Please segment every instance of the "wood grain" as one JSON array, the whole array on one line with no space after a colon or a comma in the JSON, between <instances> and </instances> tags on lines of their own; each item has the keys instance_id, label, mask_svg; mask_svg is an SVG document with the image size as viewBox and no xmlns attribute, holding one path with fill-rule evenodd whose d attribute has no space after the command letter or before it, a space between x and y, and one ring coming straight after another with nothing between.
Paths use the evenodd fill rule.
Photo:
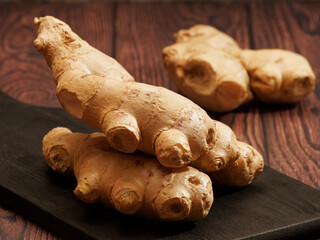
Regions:
<instances>
[{"instance_id":1,"label":"wood grain","mask_svg":"<svg viewBox=\"0 0 320 240\"><path fill-rule=\"evenodd\" d=\"M165 87L175 91L177 90L162 67L161 48L174 42L173 34L180 29L189 27L197 23L210 24L234 37L242 48L284 48L300 53L308 59L317 76L317 89L309 96L296 105L271 105L253 101L231 113L220 114L208 113L213 117L231 126L238 138L251 144L259 150L266 159L266 164L279 171L312 186L320 189L320 93L319 89L320 65L318 54L320 50L320 2L261 2L220 4L216 3L89 3L29 4L25 3L15 4L0 3L0 89L20 101L41 106L60 107L55 95L55 87L48 67L40 54L34 49L33 42L36 35L36 28L33 24L34 16L53 15L65 21L83 38L95 47L117 59L138 81ZM57 237L3 206L0 210L0 239L57 239Z\"/></svg>"},{"instance_id":2,"label":"wood grain","mask_svg":"<svg viewBox=\"0 0 320 240\"><path fill-rule=\"evenodd\" d=\"M33 41L36 36L37 28L33 23L33 18L48 15L53 15L68 23L79 35L98 48L111 55L112 51L113 13L113 4L105 4L97 3L93 4L85 3L81 4L2 4L0 10L0 37L1 41L0 62L1 69L0 74L0 89L16 99L24 102L41 106L60 107L55 94L55 87L50 70L47 66L44 59L35 49L33 45Z\"/></svg>"},{"instance_id":3,"label":"wood grain","mask_svg":"<svg viewBox=\"0 0 320 240\"><path fill-rule=\"evenodd\" d=\"M320 102L319 95L320 91L317 89L311 95L294 105L286 105L280 106L276 105L260 104L260 114L263 118L263 127L266 131L266 147L268 151L269 166L282 172L309 185L320 188L320 141L320 130L319 132L320 122L319 116L320 108ZM319 3L307 4L298 3L290 4L280 3L267 5L259 3L251 3L250 8L251 13L253 48L280 48L290 50L302 54L309 60L311 65L317 76L317 85L319 86L320 67L319 60L316 56L320 51L320 32Z\"/></svg>"},{"instance_id":4,"label":"wood grain","mask_svg":"<svg viewBox=\"0 0 320 240\"><path fill-rule=\"evenodd\" d=\"M47 240L56 240L61 239L53 234L42 228L11 210L8 209L0 205L0 239L25 239L42 240L46 239Z\"/></svg>"}]
</instances>

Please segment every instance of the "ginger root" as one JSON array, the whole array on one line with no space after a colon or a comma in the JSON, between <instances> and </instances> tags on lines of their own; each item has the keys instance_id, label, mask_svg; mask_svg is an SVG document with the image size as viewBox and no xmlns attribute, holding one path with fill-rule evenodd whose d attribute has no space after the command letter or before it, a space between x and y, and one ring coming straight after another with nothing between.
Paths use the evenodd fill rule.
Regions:
<instances>
[{"instance_id":1,"label":"ginger root","mask_svg":"<svg viewBox=\"0 0 320 240\"><path fill-rule=\"evenodd\" d=\"M252 90L257 98L265 102L280 103L290 103L299 101L315 89L315 76L307 60L300 55L292 52L278 49L248 50L244 50L240 49L237 43L229 36L210 26L204 25L196 25L186 30L180 30L176 35L176 43L164 48L162 52L164 65L168 72L169 76L175 83L183 94L206 109L218 112L230 111L247 102L253 98L251 91Z\"/></svg>"},{"instance_id":2,"label":"ginger root","mask_svg":"<svg viewBox=\"0 0 320 240\"><path fill-rule=\"evenodd\" d=\"M174 92L164 88L137 82L130 75L118 62L92 47L73 32L67 24L53 17L48 16L34 19L39 26L38 36L33 43L37 49L45 58L52 72L57 88L57 96L60 102L67 112L91 126L101 130L105 135L108 143L116 150L127 153L132 153L137 149L149 154L154 154L163 166L178 168L190 164L205 172L217 171L233 163L238 157L238 146L236 138L232 130L227 126L210 118L205 111L188 99Z\"/></svg>"},{"instance_id":3,"label":"ginger root","mask_svg":"<svg viewBox=\"0 0 320 240\"><path fill-rule=\"evenodd\" d=\"M207 216L211 207L213 200L212 184L210 178L205 174L189 166L178 169L169 169L162 166L153 158L149 156L140 154L126 154L117 152L111 149L106 142L105 137L102 133L85 134L77 133L73 133L67 128L58 127L50 131L43 139L43 154L48 165L56 172L75 176L77 183L74 193L79 199L87 203L100 202L108 207L117 209L120 212L126 214L132 214L150 219L168 221L177 221L182 220L189 221L193 221L201 219Z\"/></svg>"},{"instance_id":4,"label":"ginger root","mask_svg":"<svg viewBox=\"0 0 320 240\"><path fill-rule=\"evenodd\" d=\"M278 49L262 49L260 50L243 50L241 54L240 59L243 65L247 70L250 76L250 85L257 98L262 101L270 103L294 103L299 101L313 91L315 87L315 76L308 61L302 56L296 53L290 51Z\"/></svg>"},{"instance_id":5,"label":"ginger root","mask_svg":"<svg viewBox=\"0 0 320 240\"><path fill-rule=\"evenodd\" d=\"M238 141L239 149L239 157L234 163L219 171L208 173L213 183L217 185L234 186L247 186L262 173L264 166L264 162L262 157L258 151L251 146L243 142Z\"/></svg>"},{"instance_id":6,"label":"ginger root","mask_svg":"<svg viewBox=\"0 0 320 240\"><path fill-rule=\"evenodd\" d=\"M228 111L235 109L242 104L251 100L253 96L250 89L250 82L248 74L238 58L236 57L241 51L236 42L230 37L214 28L204 25L197 25L187 30L180 30L176 35L177 43L164 48L162 52L164 65L168 72L169 76L174 82L183 94L206 109L217 112Z\"/></svg>"}]
</instances>

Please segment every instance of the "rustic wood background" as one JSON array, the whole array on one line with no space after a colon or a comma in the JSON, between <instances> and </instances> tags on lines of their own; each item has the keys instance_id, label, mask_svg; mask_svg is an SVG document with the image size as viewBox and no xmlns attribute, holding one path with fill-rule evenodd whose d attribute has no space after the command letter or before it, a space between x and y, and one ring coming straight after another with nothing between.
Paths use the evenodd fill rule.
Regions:
<instances>
[{"instance_id":1,"label":"rustic wood background","mask_svg":"<svg viewBox=\"0 0 320 240\"><path fill-rule=\"evenodd\" d=\"M317 77L317 88L312 94L297 104L291 105L271 105L253 101L233 112L224 114L209 113L211 116L229 125L235 132L238 138L251 144L261 152L265 159L267 165L289 176L320 190L320 92L319 88L320 64L320 2L254 2L218 3L92 3L64 3L56 4L0 3L0 89L20 101L40 106L60 107L55 95L55 88L49 69L41 55L34 49L33 42L36 36L37 27L32 24L34 16L52 15L68 23L78 34L92 45L118 60L138 81L165 87L177 91L165 72L161 60L161 48L174 42L172 34L182 28L187 28L197 23L210 24L234 37L242 48L281 48L294 51L307 57ZM57 239L56 236L4 206L0 206L0 239Z\"/></svg>"}]
</instances>

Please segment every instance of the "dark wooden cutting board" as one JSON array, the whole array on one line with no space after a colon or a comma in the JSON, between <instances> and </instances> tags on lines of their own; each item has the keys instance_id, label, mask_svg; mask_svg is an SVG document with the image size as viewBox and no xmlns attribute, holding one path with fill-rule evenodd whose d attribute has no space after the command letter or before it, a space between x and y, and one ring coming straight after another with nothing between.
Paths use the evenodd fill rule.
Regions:
<instances>
[{"instance_id":1,"label":"dark wooden cutting board","mask_svg":"<svg viewBox=\"0 0 320 240\"><path fill-rule=\"evenodd\" d=\"M228 239L243 238L266 239L307 239L320 237L320 191L286 176L268 167L256 181L248 187L238 188L214 187L215 199L213 206L207 218L201 221L193 223L186 222L178 223L155 222L124 215L98 204L84 204L73 195L73 190L76 184L74 179L56 174L48 168L42 156L41 149L42 137L53 128L59 126L69 127L72 131L89 132L95 131L83 123L69 116L64 110L60 109L37 107L21 103L0 92L0 201L4 204L23 214L39 224L67 239L154 239L158 238L169 239Z\"/></svg>"}]
</instances>

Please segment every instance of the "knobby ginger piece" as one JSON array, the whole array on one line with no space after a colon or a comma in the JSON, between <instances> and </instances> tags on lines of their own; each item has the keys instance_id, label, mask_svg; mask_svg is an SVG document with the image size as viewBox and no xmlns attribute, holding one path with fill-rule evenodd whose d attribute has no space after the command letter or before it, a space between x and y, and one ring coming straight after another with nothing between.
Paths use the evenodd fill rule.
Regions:
<instances>
[{"instance_id":1,"label":"knobby ginger piece","mask_svg":"<svg viewBox=\"0 0 320 240\"><path fill-rule=\"evenodd\" d=\"M270 103L294 103L299 101L305 97L313 91L315 87L315 76L306 58L296 53L290 51L278 49L262 49L260 50L243 50L240 59L250 76L251 80L251 87L257 98L262 101Z\"/></svg>"},{"instance_id":2,"label":"knobby ginger piece","mask_svg":"<svg viewBox=\"0 0 320 240\"><path fill-rule=\"evenodd\" d=\"M239 157L234 163L219 171L209 173L210 178L211 177L213 184L229 186L245 186L251 184L253 180L257 178L262 172L264 167L264 162L262 157L258 151L251 146L243 142L238 141L239 149Z\"/></svg>"},{"instance_id":3,"label":"knobby ginger piece","mask_svg":"<svg viewBox=\"0 0 320 240\"><path fill-rule=\"evenodd\" d=\"M131 153L137 149L149 154L154 154L163 166L178 168L190 164L196 166L201 170L207 172L217 171L233 163L238 157L238 146L236 138L233 132L229 127L222 123L211 119L205 111L188 99L174 92L167 89L137 82L131 76L118 62L92 47L73 32L67 24L53 17L48 16L35 19L35 23L39 25L38 37L34 40L34 44L38 51L43 55L52 71L57 88L57 96L60 102L67 112L91 126L101 130L105 135L108 143L120 152Z\"/></svg>"},{"instance_id":4,"label":"knobby ginger piece","mask_svg":"<svg viewBox=\"0 0 320 240\"><path fill-rule=\"evenodd\" d=\"M289 51L277 49L249 50L241 50L234 39L222 32L210 26L204 25L196 25L186 30L180 30L176 35L176 43L164 48L162 53L164 65L168 72L169 77L173 80L183 94L206 109L218 112L230 111L247 102L253 98L252 91L257 98L263 101L273 103L292 103L300 101L314 90L315 86L315 76L308 62L303 56Z\"/></svg>"},{"instance_id":5,"label":"knobby ginger piece","mask_svg":"<svg viewBox=\"0 0 320 240\"><path fill-rule=\"evenodd\" d=\"M206 109L217 112L230 111L251 100L252 96L249 77L247 72L237 57L241 51L236 42L227 35L210 26L202 25L197 25L187 30L180 30L176 35L177 43L164 48L162 52L163 56L163 62L169 76L175 83L180 91L186 96Z\"/></svg>"},{"instance_id":6,"label":"knobby ginger piece","mask_svg":"<svg viewBox=\"0 0 320 240\"><path fill-rule=\"evenodd\" d=\"M133 214L144 218L165 221L194 221L202 219L206 217L211 207L213 200L212 184L210 178L205 174L189 166L178 169L169 169L162 166L152 157L140 154L124 154L111 149L106 142L105 137L102 133L83 134L79 133L73 133L67 128L58 127L50 131L43 139L43 154L48 165L55 171L62 174L74 175L77 181L77 186L73 193L81 200L88 203L99 202L108 207L117 209L120 212L126 214Z\"/></svg>"}]
</instances>

